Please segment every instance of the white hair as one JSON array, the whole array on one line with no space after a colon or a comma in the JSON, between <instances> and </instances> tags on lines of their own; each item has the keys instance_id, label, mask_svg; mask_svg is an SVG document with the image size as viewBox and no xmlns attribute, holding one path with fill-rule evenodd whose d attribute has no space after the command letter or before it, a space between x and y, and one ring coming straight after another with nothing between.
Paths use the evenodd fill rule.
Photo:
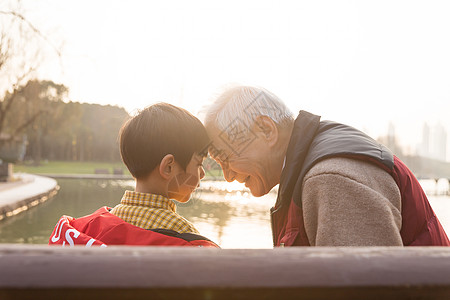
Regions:
<instances>
[{"instance_id":1,"label":"white hair","mask_svg":"<svg viewBox=\"0 0 450 300\"><path fill-rule=\"evenodd\" d=\"M258 116L268 116L277 124L281 127L291 123L294 119L292 113L288 108L277 96L263 88L247 86L237 86L228 89L216 98L214 102L206 109L205 124L214 126L221 131L230 136L232 130L238 130L248 132Z\"/></svg>"}]
</instances>

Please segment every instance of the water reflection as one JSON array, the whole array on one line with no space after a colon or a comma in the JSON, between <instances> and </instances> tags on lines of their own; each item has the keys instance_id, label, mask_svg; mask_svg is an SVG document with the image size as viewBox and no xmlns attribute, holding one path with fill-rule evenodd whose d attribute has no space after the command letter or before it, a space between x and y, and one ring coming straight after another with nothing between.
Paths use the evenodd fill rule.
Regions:
<instances>
[{"instance_id":1,"label":"water reflection","mask_svg":"<svg viewBox=\"0 0 450 300\"><path fill-rule=\"evenodd\" d=\"M194 224L201 234L209 238L225 248L272 248L270 231L269 210L275 199L275 194L272 193L261 198L254 198L246 191L240 191L244 186L232 183L217 182L202 182L202 190L197 191L189 202L184 204L178 204L178 212ZM76 217L84 216L93 212L102 206L114 206L119 202L125 189L134 189L134 181L111 181L62 179L57 181L61 188L58 194L53 198L42 204L14 217L6 219L0 223L0 243L23 243L46 244L53 228L60 216L64 214Z\"/></svg>"},{"instance_id":2,"label":"water reflection","mask_svg":"<svg viewBox=\"0 0 450 300\"><path fill-rule=\"evenodd\" d=\"M201 182L202 189L196 192L190 202L183 204L178 204L178 212L193 223L200 233L219 244L223 248L272 248L269 210L276 198L276 193L272 192L260 198L252 197L242 184L221 182ZM15 217L7 218L0 222L0 243L23 243L46 244L55 224L63 214L79 217L89 214L103 206L113 206L117 205L126 189L134 189L134 181L115 181L73 180L57 180L61 188L58 194L53 198ZM446 195L428 197L433 208L448 234L450 229L450 197ZM422 183L425 189L427 184Z\"/></svg>"},{"instance_id":3,"label":"water reflection","mask_svg":"<svg viewBox=\"0 0 450 300\"><path fill-rule=\"evenodd\" d=\"M82 216L91 213L103 205L114 206L120 201L124 188L107 181L79 180L58 180L58 183L61 187L57 195L47 201L16 216L6 219L0 223L0 243L23 243L46 244L55 224L63 214L74 216Z\"/></svg>"},{"instance_id":4,"label":"water reflection","mask_svg":"<svg viewBox=\"0 0 450 300\"><path fill-rule=\"evenodd\" d=\"M426 194L434 196L439 195L449 195L450 191L450 184L448 179L446 178L441 178L436 180L434 179L423 179L419 180L419 182Z\"/></svg>"},{"instance_id":5,"label":"water reflection","mask_svg":"<svg viewBox=\"0 0 450 300\"><path fill-rule=\"evenodd\" d=\"M217 192L203 191L200 196L192 199L187 204L178 204L178 212L191 221L202 234L215 241L224 248L272 248L269 210L273 203L276 195L272 193L262 198L254 198L247 192L236 191L226 192Z\"/></svg>"}]
</instances>

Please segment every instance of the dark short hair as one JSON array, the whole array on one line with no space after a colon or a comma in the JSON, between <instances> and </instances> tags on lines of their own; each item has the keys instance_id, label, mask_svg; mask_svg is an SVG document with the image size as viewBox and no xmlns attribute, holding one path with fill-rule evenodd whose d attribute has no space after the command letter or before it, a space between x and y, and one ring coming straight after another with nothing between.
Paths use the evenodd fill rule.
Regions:
<instances>
[{"instance_id":1,"label":"dark short hair","mask_svg":"<svg viewBox=\"0 0 450 300\"><path fill-rule=\"evenodd\" d=\"M160 103L149 106L138 113L138 114L127 121L122 127L119 134L121 158L129 170L133 177L138 178L144 177L150 174L160 163L163 157L168 154L173 154L176 160L185 170L194 153L206 156L210 141L204 126L197 118L187 111L183 109L167 103Z\"/></svg>"}]
</instances>

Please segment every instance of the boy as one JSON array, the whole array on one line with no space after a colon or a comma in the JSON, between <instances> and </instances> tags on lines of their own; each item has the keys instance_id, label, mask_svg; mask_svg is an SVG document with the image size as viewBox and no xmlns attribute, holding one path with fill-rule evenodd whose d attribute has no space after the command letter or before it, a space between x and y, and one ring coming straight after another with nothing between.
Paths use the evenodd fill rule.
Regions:
<instances>
[{"instance_id":1,"label":"boy","mask_svg":"<svg viewBox=\"0 0 450 300\"><path fill-rule=\"evenodd\" d=\"M136 181L136 191L126 191L120 203L112 209L104 207L90 215L76 219L64 215L57 224L49 240L49 244L75 245L80 244L88 246L95 245L176 245L218 247L215 243L201 236L191 223L175 212L175 205L170 198L182 202L187 202L205 174L202 163L207 154L209 139L205 129L200 121L184 109L165 103L160 103L148 107L126 122L119 132L121 158Z\"/></svg>"}]
</instances>

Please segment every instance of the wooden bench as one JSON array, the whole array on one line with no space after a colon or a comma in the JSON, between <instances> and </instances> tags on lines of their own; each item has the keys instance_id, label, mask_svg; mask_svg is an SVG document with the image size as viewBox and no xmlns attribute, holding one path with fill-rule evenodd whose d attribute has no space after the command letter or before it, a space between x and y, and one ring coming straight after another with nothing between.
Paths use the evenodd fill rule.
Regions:
<instances>
[{"instance_id":1,"label":"wooden bench","mask_svg":"<svg viewBox=\"0 0 450 300\"><path fill-rule=\"evenodd\" d=\"M80 247L68 248L40 245L0 245L0 299L188 299L422 299L450 299L450 248L441 247L325 248L304 247L268 249L217 249L174 247L126 247L90 248Z\"/></svg>"}]
</instances>

